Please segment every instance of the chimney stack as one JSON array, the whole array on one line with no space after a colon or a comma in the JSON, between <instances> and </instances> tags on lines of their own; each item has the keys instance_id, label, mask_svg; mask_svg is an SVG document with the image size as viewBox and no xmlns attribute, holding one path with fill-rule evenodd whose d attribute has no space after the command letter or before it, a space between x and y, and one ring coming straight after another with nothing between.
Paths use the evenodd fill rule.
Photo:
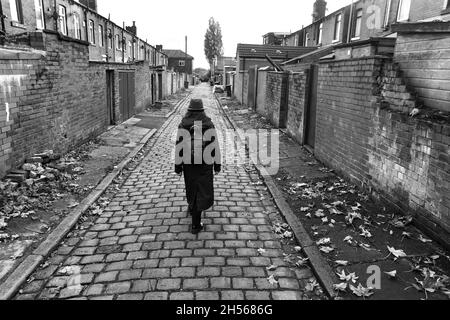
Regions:
<instances>
[{"instance_id":1,"label":"chimney stack","mask_svg":"<svg viewBox=\"0 0 450 320\"><path fill-rule=\"evenodd\" d=\"M127 25L126 30L136 36L137 34L137 30L136 23L137 22L133 21L133 25L132 26L128 26Z\"/></svg>"},{"instance_id":2,"label":"chimney stack","mask_svg":"<svg viewBox=\"0 0 450 320\"><path fill-rule=\"evenodd\" d=\"M312 15L313 19L313 23L325 17L326 13L327 6L327 2L324 0L316 0L313 6L313 13Z\"/></svg>"}]
</instances>

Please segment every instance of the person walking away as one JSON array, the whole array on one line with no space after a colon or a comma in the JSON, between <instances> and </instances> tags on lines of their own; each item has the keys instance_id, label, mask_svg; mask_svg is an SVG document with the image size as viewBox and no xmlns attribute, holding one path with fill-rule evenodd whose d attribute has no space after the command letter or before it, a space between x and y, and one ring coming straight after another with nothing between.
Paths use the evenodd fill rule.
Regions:
<instances>
[{"instance_id":1,"label":"person walking away","mask_svg":"<svg viewBox=\"0 0 450 320\"><path fill-rule=\"evenodd\" d=\"M221 157L220 148L215 127L211 119L207 116L201 99L192 99L187 112L180 124L178 130L176 144L176 154L175 173L181 176L184 174L184 178L188 205L188 212L192 217L191 231L193 235L201 232L205 228L201 222L202 212L207 210L213 206L214 202L214 179L213 170L217 176L221 171Z\"/></svg>"}]
</instances>

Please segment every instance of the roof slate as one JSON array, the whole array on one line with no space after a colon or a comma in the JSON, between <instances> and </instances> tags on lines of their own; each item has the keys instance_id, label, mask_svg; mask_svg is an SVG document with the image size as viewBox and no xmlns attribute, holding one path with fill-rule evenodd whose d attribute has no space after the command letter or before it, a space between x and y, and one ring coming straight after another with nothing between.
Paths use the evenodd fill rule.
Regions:
<instances>
[{"instance_id":1,"label":"roof slate","mask_svg":"<svg viewBox=\"0 0 450 320\"><path fill-rule=\"evenodd\" d=\"M181 59L185 59L186 57L189 59L194 59L193 57L188 54L186 55L184 51L180 50L163 49L163 53L167 55L169 59L170 58Z\"/></svg>"}]
</instances>

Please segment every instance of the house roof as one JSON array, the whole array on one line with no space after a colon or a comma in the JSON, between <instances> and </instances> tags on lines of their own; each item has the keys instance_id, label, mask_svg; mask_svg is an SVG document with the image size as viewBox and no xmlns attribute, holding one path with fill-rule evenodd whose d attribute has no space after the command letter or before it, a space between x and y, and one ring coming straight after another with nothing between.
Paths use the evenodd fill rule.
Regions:
<instances>
[{"instance_id":1,"label":"house roof","mask_svg":"<svg viewBox=\"0 0 450 320\"><path fill-rule=\"evenodd\" d=\"M186 55L184 51L180 50L163 49L162 52L168 56L168 58L183 59L187 58L188 59L194 59L193 57L188 54Z\"/></svg>"},{"instance_id":2,"label":"house roof","mask_svg":"<svg viewBox=\"0 0 450 320\"><path fill-rule=\"evenodd\" d=\"M270 57L274 59L291 59L302 55L308 53L317 49L316 47L310 47L288 46L266 45L244 44L238 44L237 49L237 57L254 58L264 58L266 54Z\"/></svg>"}]
</instances>

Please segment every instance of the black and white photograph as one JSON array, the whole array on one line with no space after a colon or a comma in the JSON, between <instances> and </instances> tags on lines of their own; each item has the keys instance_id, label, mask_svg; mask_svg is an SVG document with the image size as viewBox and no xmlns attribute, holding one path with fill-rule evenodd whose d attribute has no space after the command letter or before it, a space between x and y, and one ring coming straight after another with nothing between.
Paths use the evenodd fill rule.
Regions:
<instances>
[{"instance_id":1,"label":"black and white photograph","mask_svg":"<svg viewBox=\"0 0 450 320\"><path fill-rule=\"evenodd\" d=\"M274 317L286 311L293 315L309 303L388 301L450 301L450 0L230 0L226 1L186 0L151 1L137 0L0 0L0 301L143 301L174 318Z\"/></svg>"}]
</instances>

